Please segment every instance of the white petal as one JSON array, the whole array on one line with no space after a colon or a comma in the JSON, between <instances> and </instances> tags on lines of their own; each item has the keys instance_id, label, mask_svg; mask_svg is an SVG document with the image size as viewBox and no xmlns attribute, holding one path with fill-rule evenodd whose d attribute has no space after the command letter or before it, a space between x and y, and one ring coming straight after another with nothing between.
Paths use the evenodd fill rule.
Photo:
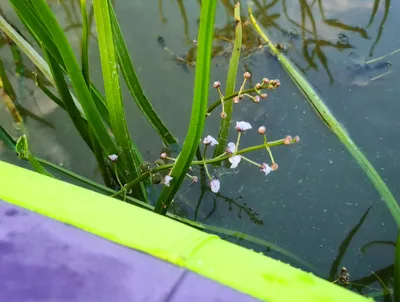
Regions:
<instances>
[{"instance_id":1,"label":"white petal","mask_svg":"<svg viewBox=\"0 0 400 302\"><path fill-rule=\"evenodd\" d=\"M235 143L231 142L229 143L228 143L226 151L228 153L234 153L236 148L236 147Z\"/></svg>"},{"instance_id":2,"label":"white petal","mask_svg":"<svg viewBox=\"0 0 400 302\"><path fill-rule=\"evenodd\" d=\"M261 171L265 173L265 175L267 175L274 170L267 164L263 163L262 166Z\"/></svg>"},{"instance_id":3,"label":"white petal","mask_svg":"<svg viewBox=\"0 0 400 302\"><path fill-rule=\"evenodd\" d=\"M230 168L232 169L237 167L241 160L241 156L239 155L235 155L237 156L233 156L229 158L229 162L231 162L231 164Z\"/></svg>"},{"instance_id":4,"label":"white petal","mask_svg":"<svg viewBox=\"0 0 400 302\"><path fill-rule=\"evenodd\" d=\"M220 181L217 179L212 179L210 182L211 191L214 193L218 193L218 192L220 189Z\"/></svg>"},{"instance_id":5,"label":"white petal","mask_svg":"<svg viewBox=\"0 0 400 302\"><path fill-rule=\"evenodd\" d=\"M174 178L168 175L166 175L164 179L164 184L169 187L171 179L172 181L173 179Z\"/></svg>"},{"instance_id":6,"label":"white petal","mask_svg":"<svg viewBox=\"0 0 400 302\"><path fill-rule=\"evenodd\" d=\"M117 161L118 157L118 155L114 154L112 154L107 157L113 162Z\"/></svg>"},{"instance_id":7,"label":"white petal","mask_svg":"<svg viewBox=\"0 0 400 302\"><path fill-rule=\"evenodd\" d=\"M251 129L252 129L252 127L248 122L242 121L240 122L236 122L236 129L239 131L245 131Z\"/></svg>"},{"instance_id":8,"label":"white petal","mask_svg":"<svg viewBox=\"0 0 400 302\"><path fill-rule=\"evenodd\" d=\"M211 144L211 146L217 145L218 143L218 141L216 139L209 135L208 135L204 138L203 142L206 146L207 145Z\"/></svg>"}]
</instances>

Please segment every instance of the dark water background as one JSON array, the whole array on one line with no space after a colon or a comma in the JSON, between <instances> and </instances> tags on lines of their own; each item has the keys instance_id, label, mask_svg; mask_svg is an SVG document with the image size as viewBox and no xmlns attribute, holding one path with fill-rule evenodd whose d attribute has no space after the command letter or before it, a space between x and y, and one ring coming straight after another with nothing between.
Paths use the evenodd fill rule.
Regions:
<instances>
[{"instance_id":1,"label":"dark water background","mask_svg":"<svg viewBox=\"0 0 400 302\"><path fill-rule=\"evenodd\" d=\"M369 288L364 288L364 293L381 290L373 271L386 283L392 276L394 248L391 244L374 244L363 253L362 247L370 241L396 241L396 226L384 202L348 152L318 117L278 62L266 52L260 52L241 62L239 72L250 71L254 82L264 77L280 79L282 86L259 104L243 103L235 107L233 121L246 120L256 128L264 124L267 128L269 140L279 139L288 134L300 136L301 142L295 146L274 148L273 153L280 170L265 177L254 167L242 162L236 171L224 169L212 171L221 179L221 192L217 197L206 188L185 183L177 197L175 212L200 222L244 232L278 245L312 264L317 274L325 278L339 273L331 267L347 266L353 281L366 277ZM308 1L292 0L254 1L254 14L273 39L288 46L288 56L302 69L335 115L381 175L396 198L400 200L400 169L398 157L400 148L399 91L400 52L379 62L390 62L390 74L376 80L370 79L388 70L371 69L356 73L354 68L349 68L349 56L371 60L400 48L399 21L400 5L398 1L380 0L376 15L368 27L374 4L373 0L342 0ZM178 54L185 54L197 36L199 1L133 1L115 0L115 8L135 67L146 94L169 129L182 141L185 136L190 116L195 68L179 66L157 43L158 34L163 36L169 48ZM62 165L77 173L101 182L95 161L65 113L44 96L28 78L13 78L21 103L32 112L47 121L52 126L28 117L26 121L32 151L36 155ZM161 141L138 111L127 90L124 88L129 129L147 161L155 161L162 149ZM79 1L60 1L50 2L77 53L79 52L80 27ZM222 36L233 37L233 1L221 0L218 4L216 31ZM224 87L229 61L223 57L213 58L211 81L219 80ZM92 38L91 54L92 80L101 87L102 83L98 51ZM220 118L217 111L207 119L205 133L217 137ZM232 238L226 239L297 265L289 259L259 246ZM371 210L345 250L340 246L371 205ZM262 143L255 131L246 134L241 141L241 147ZM1 47L0 54L10 72L14 70L12 57L8 47ZM12 119L1 103L0 121L13 134ZM15 156L0 146L0 159L25 166ZM1 6L9 20L18 25L18 20L6 0L1 0ZM248 156L259 163L268 160L267 152L260 151ZM307 61L303 51L303 45L310 55L315 50L314 59ZM247 20L247 3L242 1L242 17ZM210 88L210 103L219 97L214 89ZM230 44L216 40L214 45L224 48ZM312 13L302 18L302 10L306 11L305 2ZM26 69L32 68L32 64L25 57ZM288 32L297 33L299 37L288 37ZM341 250L343 254L341 261L336 261ZM25 29L20 25L21 32L26 33Z\"/></svg>"}]
</instances>

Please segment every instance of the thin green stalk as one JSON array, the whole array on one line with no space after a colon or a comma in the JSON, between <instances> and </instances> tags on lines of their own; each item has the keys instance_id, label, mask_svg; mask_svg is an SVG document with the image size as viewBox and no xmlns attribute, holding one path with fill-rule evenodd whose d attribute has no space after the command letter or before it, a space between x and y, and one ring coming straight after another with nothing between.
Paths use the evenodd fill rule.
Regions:
<instances>
[{"instance_id":1,"label":"thin green stalk","mask_svg":"<svg viewBox=\"0 0 400 302\"><path fill-rule=\"evenodd\" d=\"M305 78L283 53L279 52L265 33L259 26L252 13L252 8L250 4L248 8L250 19L255 29L268 45L281 64L291 77L294 82L307 98L309 102L327 125L345 146L363 170L384 200L398 226L400 227L400 208L394 197L387 186L368 160L351 138L344 128L336 119L325 104Z\"/></svg>"},{"instance_id":2,"label":"thin green stalk","mask_svg":"<svg viewBox=\"0 0 400 302\"><path fill-rule=\"evenodd\" d=\"M162 214L165 214L173 198L183 181L186 173L195 154L203 131L207 106L208 95L210 79L210 69L213 35L216 7L217 0L203 0L200 17L200 23L198 37L198 49L196 65L196 70L192 110L190 122L186 138L185 139L182 150L170 174L173 178L169 187L165 185L156 203L155 211Z\"/></svg>"},{"instance_id":3,"label":"thin green stalk","mask_svg":"<svg viewBox=\"0 0 400 302\"><path fill-rule=\"evenodd\" d=\"M238 2L234 7L235 29L235 37L234 46L231 57L229 67L226 83L225 95L229 95L235 93L235 87L240 56L242 44L242 25L240 15L240 3ZM220 155L225 151L227 143L232 116L233 106L233 102L227 102L224 107L225 117L221 119L221 122L218 137L218 141L219 143L216 147L214 151L214 157Z\"/></svg>"}]
</instances>

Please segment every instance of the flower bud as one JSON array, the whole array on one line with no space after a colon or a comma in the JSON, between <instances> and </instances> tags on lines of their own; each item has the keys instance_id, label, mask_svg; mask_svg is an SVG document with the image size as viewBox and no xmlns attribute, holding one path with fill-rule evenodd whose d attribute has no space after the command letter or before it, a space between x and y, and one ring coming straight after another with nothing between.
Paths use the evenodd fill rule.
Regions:
<instances>
[{"instance_id":1,"label":"flower bud","mask_svg":"<svg viewBox=\"0 0 400 302\"><path fill-rule=\"evenodd\" d=\"M278 164L276 163L274 163L271 165L271 169L274 171L278 169Z\"/></svg>"},{"instance_id":2,"label":"flower bud","mask_svg":"<svg viewBox=\"0 0 400 302\"><path fill-rule=\"evenodd\" d=\"M260 95L262 99L263 99L267 98L268 94L264 93L263 93Z\"/></svg>"},{"instance_id":3,"label":"flower bud","mask_svg":"<svg viewBox=\"0 0 400 302\"><path fill-rule=\"evenodd\" d=\"M118 155L114 154L109 155L108 157L112 162L116 162L118 159Z\"/></svg>"},{"instance_id":4,"label":"flower bud","mask_svg":"<svg viewBox=\"0 0 400 302\"><path fill-rule=\"evenodd\" d=\"M290 136L286 136L283 141L283 144L286 145L290 145L292 140L292 137Z\"/></svg>"},{"instance_id":5,"label":"flower bud","mask_svg":"<svg viewBox=\"0 0 400 302\"><path fill-rule=\"evenodd\" d=\"M219 81L215 81L213 85L214 88L219 88L220 86L220 82Z\"/></svg>"},{"instance_id":6,"label":"flower bud","mask_svg":"<svg viewBox=\"0 0 400 302\"><path fill-rule=\"evenodd\" d=\"M150 167L150 163L146 161L145 161L141 163L140 168L142 172L145 172L149 171Z\"/></svg>"},{"instance_id":7,"label":"flower bud","mask_svg":"<svg viewBox=\"0 0 400 302\"><path fill-rule=\"evenodd\" d=\"M249 72L245 72L244 74L244 78L248 79L252 76L251 75Z\"/></svg>"},{"instance_id":8,"label":"flower bud","mask_svg":"<svg viewBox=\"0 0 400 302\"><path fill-rule=\"evenodd\" d=\"M161 183L162 179L162 176L158 173L157 173L153 175L152 176L151 180L153 184L157 184Z\"/></svg>"},{"instance_id":9,"label":"flower bud","mask_svg":"<svg viewBox=\"0 0 400 302\"><path fill-rule=\"evenodd\" d=\"M166 159L167 158L167 154L164 152L165 153L161 153L160 157L163 159Z\"/></svg>"},{"instance_id":10,"label":"flower bud","mask_svg":"<svg viewBox=\"0 0 400 302\"><path fill-rule=\"evenodd\" d=\"M258 128L258 133L264 135L266 131L266 127L264 126L262 126Z\"/></svg>"}]
</instances>

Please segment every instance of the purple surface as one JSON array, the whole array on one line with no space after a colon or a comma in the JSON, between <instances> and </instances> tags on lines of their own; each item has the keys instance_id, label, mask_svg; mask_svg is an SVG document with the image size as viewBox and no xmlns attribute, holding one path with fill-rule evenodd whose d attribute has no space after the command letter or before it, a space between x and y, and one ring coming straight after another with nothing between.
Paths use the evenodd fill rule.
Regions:
<instances>
[{"instance_id":1,"label":"purple surface","mask_svg":"<svg viewBox=\"0 0 400 302\"><path fill-rule=\"evenodd\" d=\"M89 302L172 301L176 302L185 301L259 301L249 296L199 275L135 250L117 244L54 220L7 203L0 200L0 302Z\"/></svg>"}]
</instances>

